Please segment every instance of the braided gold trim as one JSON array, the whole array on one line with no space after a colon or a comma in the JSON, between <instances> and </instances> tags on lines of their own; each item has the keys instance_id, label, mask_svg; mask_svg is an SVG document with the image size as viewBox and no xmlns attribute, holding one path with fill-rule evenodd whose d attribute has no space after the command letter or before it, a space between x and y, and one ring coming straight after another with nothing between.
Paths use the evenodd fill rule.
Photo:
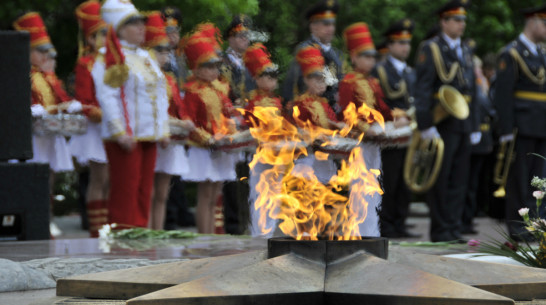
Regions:
<instances>
[{"instance_id":1,"label":"braided gold trim","mask_svg":"<svg viewBox=\"0 0 546 305\"><path fill-rule=\"evenodd\" d=\"M435 42L431 42L430 45L432 53L434 64L436 68L438 76L443 83L451 83L455 77L460 67L459 63L457 62L451 65L449 73L446 72L445 65L440 52L439 46Z\"/></svg>"},{"instance_id":2,"label":"braided gold trim","mask_svg":"<svg viewBox=\"0 0 546 305\"><path fill-rule=\"evenodd\" d=\"M401 87L397 91L390 87L388 80L387 74L385 68L382 66L378 66L377 70L379 78L380 81L384 90L385 95L391 100L400 98L404 96L407 92L407 86L406 81L402 79L399 83Z\"/></svg>"},{"instance_id":3,"label":"braided gold trim","mask_svg":"<svg viewBox=\"0 0 546 305\"><path fill-rule=\"evenodd\" d=\"M536 84L541 85L542 85L546 82L545 71L544 67L541 67L538 71L536 75L536 76L530 71L527 65L516 49L512 48L509 51L510 54L518 64L519 65L521 70L530 80Z\"/></svg>"}]
</instances>

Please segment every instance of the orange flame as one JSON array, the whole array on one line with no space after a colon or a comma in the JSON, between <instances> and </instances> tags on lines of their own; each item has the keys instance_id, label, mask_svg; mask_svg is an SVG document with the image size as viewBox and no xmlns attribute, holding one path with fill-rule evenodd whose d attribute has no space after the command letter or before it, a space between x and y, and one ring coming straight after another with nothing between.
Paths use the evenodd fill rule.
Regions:
<instances>
[{"instance_id":1,"label":"orange flame","mask_svg":"<svg viewBox=\"0 0 546 305\"><path fill-rule=\"evenodd\" d=\"M324 129L298 119L299 109L295 106L293 110L296 126L279 116L277 108L267 107L256 107L253 112L254 117L259 120L259 124L253 123L254 127L250 128L251 135L260 143L250 165L252 171L258 163L271 165L268 169L262 171L256 186L258 197L254 204L259 216L258 224L263 234L269 234L275 227L267 227L267 218L280 220L279 227L283 233L299 240L316 240L320 239L339 240L352 240L362 238L358 226L366 220L367 204L365 197L382 195L382 191L377 181L379 170L367 169L359 144L352 149L347 160L342 160L339 170L326 184L321 183L310 166L300 166L294 171L295 165L294 161L309 154L308 147L319 147L314 153L316 160L328 160L329 154L320 150L321 147L338 144L338 139L351 135L360 142L365 135L353 128L362 123L367 124L374 121L383 124L383 119L379 112L364 105L358 109L352 104L345 110L346 126L339 130Z\"/></svg>"}]
</instances>

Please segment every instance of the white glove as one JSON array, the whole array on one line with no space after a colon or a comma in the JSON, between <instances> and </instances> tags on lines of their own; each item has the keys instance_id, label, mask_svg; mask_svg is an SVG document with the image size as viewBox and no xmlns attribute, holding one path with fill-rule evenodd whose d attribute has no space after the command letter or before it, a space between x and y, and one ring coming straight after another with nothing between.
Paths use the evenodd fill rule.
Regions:
<instances>
[{"instance_id":1,"label":"white glove","mask_svg":"<svg viewBox=\"0 0 546 305\"><path fill-rule=\"evenodd\" d=\"M480 142L482 137L482 133L478 131L479 132L472 132L470 135L470 141L472 145L476 145L477 144Z\"/></svg>"},{"instance_id":2,"label":"white glove","mask_svg":"<svg viewBox=\"0 0 546 305\"><path fill-rule=\"evenodd\" d=\"M374 123L373 122L367 132L371 135L376 136L381 134L385 131L384 130L379 123L375 122Z\"/></svg>"},{"instance_id":3,"label":"white glove","mask_svg":"<svg viewBox=\"0 0 546 305\"><path fill-rule=\"evenodd\" d=\"M80 102L76 100L73 100L68 103L70 103L66 109L67 112L70 113L74 113L81 112L83 108L81 103Z\"/></svg>"},{"instance_id":4,"label":"white glove","mask_svg":"<svg viewBox=\"0 0 546 305\"><path fill-rule=\"evenodd\" d=\"M36 104L31 106L31 113L32 117L41 117L46 114L48 113L43 106L39 104Z\"/></svg>"},{"instance_id":5,"label":"white glove","mask_svg":"<svg viewBox=\"0 0 546 305\"><path fill-rule=\"evenodd\" d=\"M425 140L429 140L436 139L441 137L435 126L433 126L429 128L422 131L421 132L421 138Z\"/></svg>"},{"instance_id":6,"label":"white glove","mask_svg":"<svg viewBox=\"0 0 546 305\"><path fill-rule=\"evenodd\" d=\"M499 141L500 144L506 143L507 142L512 141L514 140L514 136L511 132L510 134L507 134L500 136Z\"/></svg>"}]
</instances>

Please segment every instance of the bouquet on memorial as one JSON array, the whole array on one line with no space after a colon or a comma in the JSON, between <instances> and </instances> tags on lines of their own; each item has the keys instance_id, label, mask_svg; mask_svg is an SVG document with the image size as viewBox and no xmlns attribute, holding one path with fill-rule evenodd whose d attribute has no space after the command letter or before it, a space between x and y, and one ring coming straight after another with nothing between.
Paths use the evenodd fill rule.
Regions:
<instances>
[{"instance_id":1,"label":"bouquet on memorial","mask_svg":"<svg viewBox=\"0 0 546 305\"><path fill-rule=\"evenodd\" d=\"M523 208L518 211L523 220L525 227L531 238L522 238L523 242L518 242L508 234L504 232L500 232L505 240L501 241L483 242L479 244L479 251L483 253L508 257L523 264L531 267L546 268L546 220L541 218L539 213L542 202L546 192L546 178L533 177L531 185L537 189L533 194L536 199L536 213L531 217L529 208Z\"/></svg>"}]
</instances>

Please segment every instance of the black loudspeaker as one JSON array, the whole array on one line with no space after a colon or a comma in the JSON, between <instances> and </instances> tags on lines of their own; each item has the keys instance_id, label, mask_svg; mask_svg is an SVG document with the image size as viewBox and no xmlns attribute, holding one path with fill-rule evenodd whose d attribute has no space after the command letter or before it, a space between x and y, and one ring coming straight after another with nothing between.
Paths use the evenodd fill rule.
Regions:
<instances>
[{"instance_id":1,"label":"black loudspeaker","mask_svg":"<svg viewBox=\"0 0 546 305\"><path fill-rule=\"evenodd\" d=\"M0 31L0 103L1 107L0 116L0 161L4 161L10 159L27 160L32 158L31 122L30 105L31 101L30 78L30 53L29 49L30 43L29 34L25 32L7 31Z\"/></svg>"},{"instance_id":2,"label":"black loudspeaker","mask_svg":"<svg viewBox=\"0 0 546 305\"><path fill-rule=\"evenodd\" d=\"M50 212L49 192L48 188L49 168L48 164L28 163L12 163L0 162L0 240L41 240L50 238L49 226Z\"/></svg>"}]
</instances>

